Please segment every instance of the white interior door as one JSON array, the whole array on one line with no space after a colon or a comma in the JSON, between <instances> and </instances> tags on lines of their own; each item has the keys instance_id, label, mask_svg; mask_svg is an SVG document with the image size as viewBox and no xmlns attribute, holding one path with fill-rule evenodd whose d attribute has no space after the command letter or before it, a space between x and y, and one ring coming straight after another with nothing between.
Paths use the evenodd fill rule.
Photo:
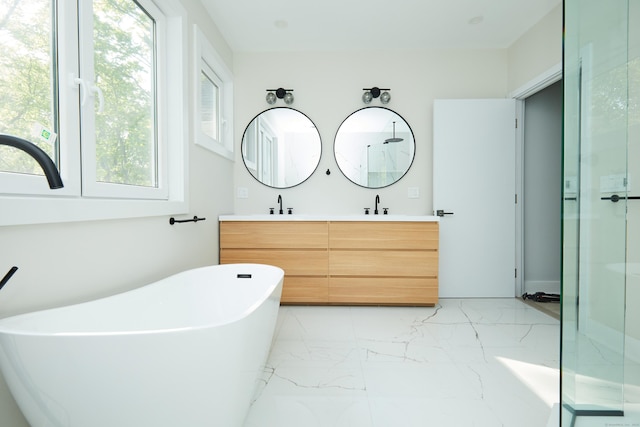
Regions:
<instances>
[{"instance_id":1,"label":"white interior door","mask_svg":"<svg viewBox=\"0 0 640 427\"><path fill-rule=\"evenodd\" d=\"M516 143L515 112L515 99L476 99L472 100L434 100L434 211L441 210L448 213L440 218L439 297L514 297L515 293L515 150Z\"/></svg>"}]
</instances>

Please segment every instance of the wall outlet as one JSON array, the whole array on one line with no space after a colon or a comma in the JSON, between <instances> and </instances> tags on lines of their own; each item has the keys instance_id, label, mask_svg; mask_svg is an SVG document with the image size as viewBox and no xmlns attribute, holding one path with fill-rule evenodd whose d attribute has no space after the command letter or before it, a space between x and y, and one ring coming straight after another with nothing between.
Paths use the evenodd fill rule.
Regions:
<instances>
[{"instance_id":1,"label":"wall outlet","mask_svg":"<svg viewBox=\"0 0 640 427\"><path fill-rule=\"evenodd\" d=\"M408 190L408 198L413 199L415 199L419 198L419 187L409 187Z\"/></svg>"},{"instance_id":2,"label":"wall outlet","mask_svg":"<svg viewBox=\"0 0 640 427\"><path fill-rule=\"evenodd\" d=\"M247 187L237 187L237 198L240 199L247 199L249 196L249 192Z\"/></svg>"}]
</instances>

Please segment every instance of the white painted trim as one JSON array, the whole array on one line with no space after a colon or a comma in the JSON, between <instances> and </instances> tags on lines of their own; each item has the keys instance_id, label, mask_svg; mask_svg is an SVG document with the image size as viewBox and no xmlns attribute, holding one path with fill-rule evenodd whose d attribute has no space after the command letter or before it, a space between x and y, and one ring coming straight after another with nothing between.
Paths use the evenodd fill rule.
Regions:
<instances>
[{"instance_id":1,"label":"white painted trim","mask_svg":"<svg viewBox=\"0 0 640 427\"><path fill-rule=\"evenodd\" d=\"M515 297L521 296L525 292L524 279L524 216L523 203L524 182L523 178L524 172L524 114L525 102L521 99L516 99L516 118L518 126L515 132L516 141L515 154L515 191L517 195L518 201L515 207L515 228L515 265L517 272L515 283Z\"/></svg>"},{"instance_id":2,"label":"white painted trim","mask_svg":"<svg viewBox=\"0 0 640 427\"><path fill-rule=\"evenodd\" d=\"M562 64L558 63L549 69L534 78L522 86L512 92L509 96L515 99L524 99L534 94L556 82L562 79Z\"/></svg>"},{"instance_id":3,"label":"white painted trim","mask_svg":"<svg viewBox=\"0 0 640 427\"><path fill-rule=\"evenodd\" d=\"M232 72L198 26L194 24L193 28L194 40L194 65L193 76L194 109L193 128L195 144L214 152L232 161L235 161L233 131L233 97L234 85ZM200 116L200 74L205 63L222 83L219 88L220 103L219 107L221 111L219 115L221 119L220 140L216 140L203 132L201 128Z\"/></svg>"},{"instance_id":4,"label":"white painted trim","mask_svg":"<svg viewBox=\"0 0 640 427\"><path fill-rule=\"evenodd\" d=\"M518 127L516 130L516 152L515 156L516 192L518 196L518 203L516 206L516 230L515 253L515 263L517 270L517 276L515 280L515 295L519 296L528 291L524 279L524 213L522 208L522 204L524 188L524 137L525 99L530 96L544 89L554 83L562 79L562 64L559 63L542 73L511 93L509 97L516 100L516 116Z\"/></svg>"}]
</instances>

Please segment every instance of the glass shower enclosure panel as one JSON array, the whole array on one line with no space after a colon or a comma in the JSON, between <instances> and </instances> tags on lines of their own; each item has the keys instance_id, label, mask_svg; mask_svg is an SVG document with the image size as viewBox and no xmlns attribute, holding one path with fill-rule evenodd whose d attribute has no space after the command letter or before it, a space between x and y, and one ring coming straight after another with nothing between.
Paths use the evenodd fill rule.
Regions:
<instances>
[{"instance_id":1,"label":"glass shower enclosure panel","mask_svg":"<svg viewBox=\"0 0 640 427\"><path fill-rule=\"evenodd\" d=\"M565 0L564 83L563 236L561 377L562 399L561 421L563 426L573 426L579 416L623 416L627 224L627 198L628 183L627 160L629 107L629 62L628 45L629 37L628 0Z\"/></svg>"}]
</instances>

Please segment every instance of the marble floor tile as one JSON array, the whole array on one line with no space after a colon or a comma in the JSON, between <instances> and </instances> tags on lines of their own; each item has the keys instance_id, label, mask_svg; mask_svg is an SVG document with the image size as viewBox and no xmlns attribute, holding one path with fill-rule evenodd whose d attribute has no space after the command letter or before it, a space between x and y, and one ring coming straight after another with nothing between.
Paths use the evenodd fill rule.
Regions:
<instances>
[{"instance_id":1,"label":"marble floor tile","mask_svg":"<svg viewBox=\"0 0 640 427\"><path fill-rule=\"evenodd\" d=\"M379 427L469 426L480 427L539 427L547 424L553 404L559 401L559 321L514 299L444 299L435 307L331 307L281 306L269 359L244 427L320 426Z\"/></svg>"}]
</instances>

